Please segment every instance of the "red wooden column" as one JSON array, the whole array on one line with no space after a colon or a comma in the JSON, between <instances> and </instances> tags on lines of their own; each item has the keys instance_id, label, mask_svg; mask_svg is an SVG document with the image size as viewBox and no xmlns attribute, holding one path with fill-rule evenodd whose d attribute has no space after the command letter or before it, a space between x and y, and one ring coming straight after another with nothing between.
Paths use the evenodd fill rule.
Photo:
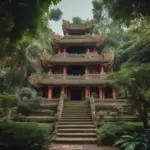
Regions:
<instances>
[{"instance_id":1,"label":"red wooden column","mask_svg":"<svg viewBox=\"0 0 150 150\"><path fill-rule=\"evenodd\" d=\"M88 96L91 96L90 88L88 88Z\"/></svg>"},{"instance_id":2,"label":"red wooden column","mask_svg":"<svg viewBox=\"0 0 150 150\"><path fill-rule=\"evenodd\" d=\"M88 72L88 68L89 67L85 66L85 74L86 74L90 73Z\"/></svg>"},{"instance_id":3,"label":"red wooden column","mask_svg":"<svg viewBox=\"0 0 150 150\"><path fill-rule=\"evenodd\" d=\"M52 88L50 87L48 87L48 99L52 99Z\"/></svg>"},{"instance_id":4,"label":"red wooden column","mask_svg":"<svg viewBox=\"0 0 150 150\"><path fill-rule=\"evenodd\" d=\"M67 67L65 65L63 69L63 74L66 75L67 75Z\"/></svg>"},{"instance_id":5,"label":"red wooden column","mask_svg":"<svg viewBox=\"0 0 150 150\"><path fill-rule=\"evenodd\" d=\"M61 92L65 94L65 89L66 88L62 87Z\"/></svg>"},{"instance_id":6,"label":"red wooden column","mask_svg":"<svg viewBox=\"0 0 150 150\"><path fill-rule=\"evenodd\" d=\"M85 87L85 97L88 96L89 93L88 88L89 87Z\"/></svg>"},{"instance_id":7,"label":"red wooden column","mask_svg":"<svg viewBox=\"0 0 150 150\"><path fill-rule=\"evenodd\" d=\"M66 48L64 48L64 52L66 52Z\"/></svg>"},{"instance_id":8,"label":"red wooden column","mask_svg":"<svg viewBox=\"0 0 150 150\"><path fill-rule=\"evenodd\" d=\"M102 98L105 99L105 88L103 88L102 91L102 96L103 94Z\"/></svg>"},{"instance_id":9,"label":"red wooden column","mask_svg":"<svg viewBox=\"0 0 150 150\"><path fill-rule=\"evenodd\" d=\"M59 54L61 54L61 50L59 48L58 53Z\"/></svg>"},{"instance_id":10,"label":"red wooden column","mask_svg":"<svg viewBox=\"0 0 150 150\"><path fill-rule=\"evenodd\" d=\"M90 53L88 52L90 51L88 47L86 50L86 53Z\"/></svg>"},{"instance_id":11,"label":"red wooden column","mask_svg":"<svg viewBox=\"0 0 150 150\"><path fill-rule=\"evenodd\" d=\"M99 99L102 100L103 98L103 92L102 87L99 87Z\"/></svg>"},{"instance_id":12,"label":"red wooden column","mask_svg":"<svg viewBox=\"0 0 150 150\"><path fill-rule=\"evenodd\" d=\"M112 98L115 99L116 99L116 91L114 87L112 90Z\"/></svg>"},{"instance_id":13,"label":"red wooden column","mask_svg":"<svg viewBox=\"0 0 150 150\"><path fill-rule=\"evenodd\" d=\"M104 68L102 66L100 69L100 73L104 73Z\"/></svg>"},{"instance_id":14,"label":"red wooden column","mask_svg":"<svg viewBox=\"0 0 150 150\"><path fill-rule=\"evenodd\" d=\"M52 73L52 70L50 66L49 71L49 73Z\"/></svg>"}]
</instances>

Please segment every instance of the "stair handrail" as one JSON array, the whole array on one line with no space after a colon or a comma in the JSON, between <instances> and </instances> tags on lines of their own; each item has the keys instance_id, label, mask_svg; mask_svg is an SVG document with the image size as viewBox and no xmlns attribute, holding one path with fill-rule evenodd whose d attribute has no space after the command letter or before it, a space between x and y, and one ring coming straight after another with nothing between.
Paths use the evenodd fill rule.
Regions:
<instances>
[{"instance_id":1,"label":"stair handrail","mask_svg":"<svg viewBox=\"0 0 150 150\"><path fill-rule=\"evenodd\" d=\"M60 121L62 114L64 104L64 100L65 98L63 94L61 94L60 97L59 103L57 108L56 119L58 121Z\"/></svg>"},{"instance_id":2,"label":"stair handrail","mask_svg":"<svg viewBox=\"0 0 150 150\"><path fill-rule=\"evenodd\" d=\"M95 101L93 96L89 97L88 96L88 100L90 104L91 112L93 121L96 121L96 114Z\"/></svg>"}]
</instances>

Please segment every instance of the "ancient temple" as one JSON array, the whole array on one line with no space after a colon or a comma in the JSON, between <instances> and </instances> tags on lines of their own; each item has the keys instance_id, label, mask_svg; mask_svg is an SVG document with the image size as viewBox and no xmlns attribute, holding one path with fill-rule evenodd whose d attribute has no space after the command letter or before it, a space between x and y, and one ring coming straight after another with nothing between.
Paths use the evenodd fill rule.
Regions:
<instances>
[{"instance_id":1,"label":"ancient temple","mask_svg":"<svg viewBox=\"0 0 150 150\"><path fill-rule=\"evenodd\" d=\"M43 97L50 99L59 98L62 91L65 94L68 100L84 100L86 96L95 95L99 100L116 99L115 89L112 86L107 78L107 74L113 71L114 55L113 49L107 50L107 52L102 52L105 45L105 41L104 37L100 36L93 36L92 34L94 26L94 21L92 20L85 24L73 24L68 21L63 20L62 28L63 30L64 36L61 36L55 33L53 35L52 46L55 53L54 55L50 55L46 50L43 51L40 62L41 62L42 72L35 73L31 75L29 79L31 84L36 87L40 89Z\"/></svg>"}]
</instances>

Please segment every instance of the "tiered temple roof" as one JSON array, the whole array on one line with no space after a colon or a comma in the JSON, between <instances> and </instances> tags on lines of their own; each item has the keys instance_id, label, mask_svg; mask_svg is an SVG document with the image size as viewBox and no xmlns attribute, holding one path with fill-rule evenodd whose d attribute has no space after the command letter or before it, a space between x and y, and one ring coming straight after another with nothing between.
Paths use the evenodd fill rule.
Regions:
<instances>
[{"instance_id":1,"label":"tiered temple roof","mask_svg":"<svg viewBox=\"0 0 150 150\"><path fill-rule=\"evenodd\" d=\"M82 46L80 45L84 46L96 48L98 52L101 52L103 47L105 43L104 37L102 36L95 36L95 37L91 35L83 35L77 36L67 35L63 37L58 34L53 33L55 34L53 34L52 46L55 51L57 51L59 49L72 46Z\"/></svg>"},{"instance_id":2,"label":"tiered temple roof","mask_svg":"<svg viewBox=\"0 0 150 150\"><path fill-rule=\"evenodd\" d=\"M64 34L64 35L71 34L69 35L74 34L78 35L77 34L79 35L82 34L82 35L87 34L92 34L94 26L94 20L91 20L85 24L73 24L68 21L64 20L63 21L62 27Z\"/></svg>"}]
</instances>

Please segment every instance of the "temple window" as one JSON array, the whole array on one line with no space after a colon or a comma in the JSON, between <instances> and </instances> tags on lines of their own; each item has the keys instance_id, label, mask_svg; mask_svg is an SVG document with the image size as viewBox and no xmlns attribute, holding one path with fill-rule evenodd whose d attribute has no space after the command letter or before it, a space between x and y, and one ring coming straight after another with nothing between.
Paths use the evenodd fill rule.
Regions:
<instances>
[{"instance_id":1,"label":"temple window","mask_svg":"<svg viewBox=\"0 0 150 150\"><path fill-rule=\"evenodd\" d=\"M77 46L75 47L71 47L67 48L67 53L70 53L81 54L85 53L86 48L83 46Z\"/></svg>"},{"instance_id":2,"label":"temple window","mask_svg":"<svg viewBox=\"0 0 150 150\"><path fill-rule=\"evenodd\" d=\"M67 69L68 75L81 75L85 74L85 66L68 66Z\"/></svg>"},{"instance_id":3,"label":"temple window","mask_svg":"<svg viewBox=\"0 0 150 150\"><path fill-rule=\"evenodd\" d=\"M104 87L105 94L105 98L108 99L112 99L112 87L106 87L105 89Z\"/></svg>"}]
</instances>

